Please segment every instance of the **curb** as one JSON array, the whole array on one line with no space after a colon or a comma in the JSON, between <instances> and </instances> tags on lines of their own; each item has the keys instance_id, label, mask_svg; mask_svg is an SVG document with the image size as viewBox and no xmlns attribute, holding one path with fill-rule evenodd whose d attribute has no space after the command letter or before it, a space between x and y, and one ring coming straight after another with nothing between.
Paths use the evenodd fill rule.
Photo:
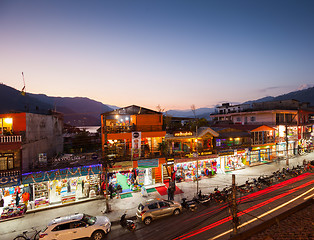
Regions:
<instances>
[{"instance_id":1,"label":"curb","mask_svg":"<svg viewBox=\"0 0 314 240\"><path fill-rule=\"evenodd\" d=\"M104 197L98 197L100 196L93 198L89 199L85 199L81 201L78 201L70 203L64 204L50 205L49 207L45 207L34 209L27 209L26 213L24 214L28 214L35 213L41 211L43 211L57 208L64 207L77 204L84 203L91 201L105 199Z\"/></svg>"},{"instance_id":2,"label":"curb","mask_svg":"<svg viewBox=\"0 0 314 240\"><path fill-rule=\"evenodd\" d=\"M304 208L309 206L314 203L314 199L312 197L304 202L270 219L265 221L265 222L256 226L252 227L252 228L240 233L235 236L232 236L228 239L231 240L236 240L247 239L253 235L257 234L257 233L261 232L266 229L273 225L277 224L278 220L282 220L288 217L296 212L301 210Z\"/></svg>"}]
</instances>

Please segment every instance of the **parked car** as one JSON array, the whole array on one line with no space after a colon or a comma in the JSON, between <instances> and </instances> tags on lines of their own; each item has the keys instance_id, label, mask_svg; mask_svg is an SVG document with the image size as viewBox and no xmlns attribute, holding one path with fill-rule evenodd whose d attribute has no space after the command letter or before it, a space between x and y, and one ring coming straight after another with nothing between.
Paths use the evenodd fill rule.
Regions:
<instances>
[{"instance_id":1,"label":"parked car","mask_svg":"<svg viewBox=\"0 0 314 240\"><path fill-rule=\"evenodd\" d=\"M158 198L154 199L150 199L143 202L139 204L136 214L139 219L144 222L144 224L148 225L154 220L163 217L171 215L178 215L182 211L182 207L180 203L173 201L166 200Z\"/></svg>"},{"instance_id":2,"label":"parked car","mask_svg":"<svg viewBox=\"0 0 314 240\"><path fill-rule=\"evenodd\" d=\"M75 214L56 218L51 221L46 228L40 235L40 239L49 240L56 239L60 240L71 239L89 238L95 240L99 240L104 239L105 235L111 230L111 223L107 216L92 216L85 214Z\"/></svg>"}]
</instances>

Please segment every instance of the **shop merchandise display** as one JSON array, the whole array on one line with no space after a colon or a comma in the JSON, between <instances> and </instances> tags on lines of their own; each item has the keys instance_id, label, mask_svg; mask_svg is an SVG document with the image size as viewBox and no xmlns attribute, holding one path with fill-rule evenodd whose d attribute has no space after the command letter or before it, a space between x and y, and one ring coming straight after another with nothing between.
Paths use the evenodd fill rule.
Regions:
<instances>
[{"instance_id":1,"label":"shop merchandise display","mask_svg":"<svg viewBox=\"0 0 314 240\"><path fill-rule=\"evenodd\" d=\"M196 161L184 163L176 164L174 168L176 172L176 180L180 182L181 181L186 181L193 180L193 182L196 178L205 177L210 177L215 175L217 171L217 162L215 161L205 160L203 161L199 161L198 166L198 173L197 170Z\"/></svg>"},{"instance_id":2,"label":"shop merchandise display","mask_svg":"<svg viewBox=\"0 0 314 240\"><path fill-rule=\"evenodd\" d=\"M0 219L6 219L14 217L22 216L26 211L26 207L25 204L23 204L16 206L17 205L12 206L8 206L3 208L3 213L2 211L1 215Z\"/></svg>"},{"instance_id":3,"label":"shop merchandise display","mask_svg":"<svg viewBox=\"0 0 314 240\"><path fill-rule=\"evenodd\" d=\"M20 187L11 187L9 188L0 190L0 197L2 204L0 210L0 214L1 212L0 218L1 220L16 217L22 216L26 211L27 210L27 206L23 203L22 196L22 192Z\"/></svg>"},{"instance_id":4,"label":"shop merchandise display","mask_svg":"<svg viewBox=\"0 0 314 240\"><path fill-rule=\"evenodd\" d=\"M46 206L50 205L49 204L48 191L48 187L47 183L37 183L39 184L34 184L35 200L34 199L35 207L36 208Z\"/></svg>"}]
</instances>

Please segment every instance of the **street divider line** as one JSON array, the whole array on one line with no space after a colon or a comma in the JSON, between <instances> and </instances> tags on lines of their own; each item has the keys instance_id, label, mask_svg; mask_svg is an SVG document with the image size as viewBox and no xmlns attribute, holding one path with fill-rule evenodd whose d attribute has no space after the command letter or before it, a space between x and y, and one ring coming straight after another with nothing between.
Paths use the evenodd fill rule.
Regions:
<instances>
[{"instance_id":1,"label":"street divider line","mask_svg":"<svg viewBox=\"0 0 314 240\"><path fill-rule=\"evenodd\" d=\"M311 181L306 183L302 185L290 190L285 193L283 193L258 204L238 213L238 216L241 216L256 209L266 205L272 202L288 195L300 189L308 186L313 184L314 180ZM183 239L181 240L186 239L209 230L213 228L229 221L233 218L230 216L213 223L201 228L182 235L173 239L174 240ZM301 194L298 198L303 195L305 194ZM245 226L243 224L239 226ZM312 191L313 187L310 191ZM256 221L257 219L253 220Z\"/></svg>"},{"instance_id":2,"label":"street divider line","mask_svg":"<svg viewBox=\"0 0 314 240\"><path fill-rule=\"evenodd\" d=\"M314 190L314 187L309 190L289 201L269 211L262 214L257 217L250 220L240 225L238 228L241 228L269 214L270 214L275 211L293 202L307 194ZM219 238L233 231L233 229L231 229L227 231L214 237L209 239L210 240L214 240ZM314 195L313 193L310 197ZM308 196L307 198L309 198ZM305 197L304 199L306 199Z\"/></svg>"}]
</instances>

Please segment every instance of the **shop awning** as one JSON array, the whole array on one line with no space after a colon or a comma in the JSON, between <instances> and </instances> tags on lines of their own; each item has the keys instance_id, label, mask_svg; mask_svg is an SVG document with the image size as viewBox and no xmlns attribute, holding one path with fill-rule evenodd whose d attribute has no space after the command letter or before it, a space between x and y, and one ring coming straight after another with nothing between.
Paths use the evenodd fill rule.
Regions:
<instances>
[{"instance_id":1,"label":"shop awning","mask_svg":"<svg viewBox=\"0 0 314 240\"><path fill-rule=\"evenodd\" d=\"M251 132L255 132L270 131L275 131L275 129L266 125L263 125L255 129L251 130Z\"/></svg>"},{"instance_id":2,"label":"shop awning","mask_svg":"<svg viewBox=\"0 0 314 240\"><path fill-rule=\"evenodd\" d=\"M102 165L100 164L95 164L97 165L92 165L79 167L60 169L48 171L33 172L29 173L22 174L22 184L35 183L49 181L65 179L73 177L77 177L91 175L98 174L102 172Z\"/></svg>"},{"instance_id":3,"label":"shop awning","mask_svg":"<svg viewBox=\"0 0 314 240\"><path fill-rule=\"evenodd\" d=\"M200 137L202 137L208 133L215 137L218 137L219 135L219 133L218 133L209 127L203 127L199 129L198 132L197 136Z\"/></svg>"}]
</instances>

